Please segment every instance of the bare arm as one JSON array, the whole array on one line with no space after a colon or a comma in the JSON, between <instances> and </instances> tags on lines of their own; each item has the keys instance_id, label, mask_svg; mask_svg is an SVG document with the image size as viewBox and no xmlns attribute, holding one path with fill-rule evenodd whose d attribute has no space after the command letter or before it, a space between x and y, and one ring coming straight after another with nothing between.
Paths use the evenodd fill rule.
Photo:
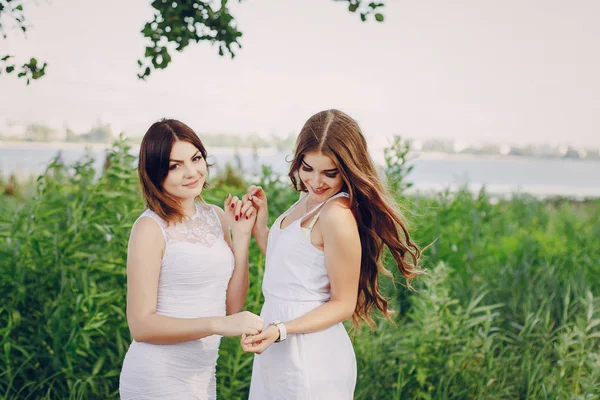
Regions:
<instances>
[{"instance_id":1,"label":"bare arm","mask_svg":"<svg viewBox=\"0 0 600 400\"><path fill-rule=\"evenodd\" d=\"M257 211L256 221L252 230L252 233L262 253L266 255L267 244L269 232L268 223L268 202L266 196L262 187L253 185L248 188L247 193L243 198L244 201L248 200Z\"/></svg>"},{"instance_id":2,"label":"bare arm","mask_svg":"<svg viewBox=\"0 0 600 400\"><path fill-rule=\"evenodd\" d=\"M243 309L249 285L248 270L249 265L248 260L251 235L251 228L254 222L254 215L251 220L244 217L240 220L236 221L231 219L220 207L213 206L217 212L222 224L224 235L224 239L228 244L232 250L234 257L234 269L228 285L227 292L226 309L228 314L233 314L239 312ZM229 227L230 223L233 227L233 240L229 232ZM225 208L231 204L230 196L225 203ZM232 216L235 210L229 210Z\"/></svg>"},{"instance_id":3,"label":"bare arm","mask_svg":"<svg viewBox=\"0 0 600 400\"><path fill-rule=\"evenodd\" d=\"M127 264L127 317L130 330L135 341L157 344L170 344L195 340L215 334L227 336L235 336L240 335L246 330L252 330L258 332L262 327L261 318L250 313L242 313L227 317L185 318L176 318L157 314L156 309L161 261L165 246L164 240L161 230L156 221L149 218L142 218L133 227L129 242Z\"/></svg>"},{"instance_id":4,"label":"bare arm","mask_svg":"<svg viewBox=\"0 0 600 400\"><path fill-rule=\"evenodd\" d=\"M263 255L266 255L267 244L268 242L269 228L265 226L261 228L263 229L257 227L254 232L254 237Z\"/></svg>"},{"instance_id":5,"label":"bare arm","mask_svg":"<svg viewBox=\"0 0 600 400\"><path fill-rule=\"evenodd\" d=\"M325 260L331 286L331 297L329 301L310 312L298 318L284 323L288 334L310 333L326 329L349 318L353 315L356 306L360 273L361 257L361 244L356 221L343 198L327 206L320 218L320 224L324 242ZM260 353L278 338L279 334L277 327L271 326L260 334L248 339L250 343L258 343L254 346L245 347L245 350Z\"/></svg>"},{"instance_id":6,"label":"bare arm","mask_svg":"<svg viewBox=\"0 0 600 400\"><path fill-rule=\"evenodd\" d=\"M320 217L324 244L325 262L331 285L331 298L327 303L304 315L285 324L289 334L316 332L330 327L351 317L354 313L357 301L361 259L361 243L355 218L349 208L340 201L332 201L328 208Z\"/></svg>"}]
</instances>

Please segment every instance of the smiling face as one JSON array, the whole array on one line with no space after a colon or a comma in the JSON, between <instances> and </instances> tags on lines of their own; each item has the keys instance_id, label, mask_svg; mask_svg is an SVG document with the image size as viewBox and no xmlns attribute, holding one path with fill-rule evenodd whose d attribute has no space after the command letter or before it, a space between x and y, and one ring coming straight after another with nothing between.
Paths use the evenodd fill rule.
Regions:
<instances>
[{"instance_id":1,"label":"smiling face","mask_svg":"<svg viewBox=\"0 0 600 400\"><path fill-rule=\"evenodd\" d=\"M199 149L195 147L192 143L185 141L178 140L173 143L169 159L169 171L163 183L163 190L180 201L192 200L201 194L205 182L207 171L206 162Z\"/></svg>"},{"instance_id":2,"label":"smiling face","mask_svg":"<svg viewBox=\"0 0 600 400\"><path fill-rule=\"evenodd\" d=\"M343 181L342 176L332 158L316 151L304 153L298 173L299 178L307 189L311 200L315 202L322 202L339 192L343 186Z\"/></svg>"}]
</instances>

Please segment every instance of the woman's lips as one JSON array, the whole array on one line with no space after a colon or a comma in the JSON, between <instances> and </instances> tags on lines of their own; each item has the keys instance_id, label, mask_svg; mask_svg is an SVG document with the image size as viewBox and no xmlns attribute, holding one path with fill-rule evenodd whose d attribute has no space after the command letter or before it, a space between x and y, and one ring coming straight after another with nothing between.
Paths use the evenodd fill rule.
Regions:
<instances>
[{"instance_id":1,"label":"woman's lips","mask_svg":"<svg viewBox=\"0 0 600 400\"><path fill-rule=\"evenodd\" d=\"M315 194L320 195L327 191L328 188L316 189L311 187L311 188Z\"/></svg>"},{"instance_id":2,"label":"woman's lips","mask_svg":"<svg viewBox=\"0 0 600 400\"><path fill-rule=\"evenodd\" d=\"M191 183L184 185L185 186L189 188L194 188L199 184L200 180L200 178L197 179L197 180Z\"/></svg>"}]
</instances>

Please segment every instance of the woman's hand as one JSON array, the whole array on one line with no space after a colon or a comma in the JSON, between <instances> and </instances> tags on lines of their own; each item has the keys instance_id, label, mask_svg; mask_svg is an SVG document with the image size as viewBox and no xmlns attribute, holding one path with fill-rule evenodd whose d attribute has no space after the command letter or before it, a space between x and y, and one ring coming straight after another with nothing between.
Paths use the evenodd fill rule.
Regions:
<instances>
[{"instance_id":1,"label":"woman's hand","mask_svg":"<svg viewBox=\"0 0 600 400\"><path fill-rule=\"evenodd\" d=\"M255 335L242 335L241 342L242 349L246 352L260 354L268 348L279 338L280 334L279 330L276 325L271 325L260 333Z\"/></svg>"},{"instance_id":2,"label":"woman's hand","mask_svg":"<svg viewBox=\"0 0 600 400\"><path fill-rule=\"evenodd\" d=\"M232 197L229 193L224 203L224 210L227 216L228 223L234 233L234 237L236 234L251 234L256 221L257 211L250 201L241 200L236 196Z\"/></svg>"},{"instance_id":3,"label":"woman's hand","mask_svg":"<svg viewBox=\"0 0 600 400\"><path fill-rule=\"evenodd\" d=\"M237 336L249 334L252 335L259 334L264 326L264 320L259 316L247 311L243 311L238 313L224 317L222 321L216 329L217 333L223 336Z\"/></svg>"},{"instance_id":4,"label":"woman's hand","mask_svg":"<svg viewBox=\"0 0 600 400\"><path fill-rule=\"evenodd\" d=\"M242 198L249 201L256 210L257 214L255 224L252 232L255 237L260 234L260 230L266 230L268 222L268 204L266 195L262 187L253 185L247 189L247 194Z\"/></svg>"}]
</instances>

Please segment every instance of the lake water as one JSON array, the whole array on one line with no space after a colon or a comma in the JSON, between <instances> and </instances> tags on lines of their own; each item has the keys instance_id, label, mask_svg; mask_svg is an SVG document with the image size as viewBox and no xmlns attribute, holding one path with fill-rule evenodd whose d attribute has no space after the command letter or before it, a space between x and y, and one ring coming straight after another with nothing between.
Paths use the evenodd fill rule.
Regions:
<instances>
[{"instance_id":1,"label":"lake water","mask_svg":"<svg viewBox=\"0 0 600 400\"><path fill-rule=\"evenodd\" d=\"M465 185L473 191L478 191L483 185L491 194L509 194L517 192L529 193L541 196L550 196L559 195L577 198L590 197L600 197L600 162L588 160L520 158L516 157L479 157L422 155L410 161L414 168L407 180L414 183L413 191L440 191L448 188L452 190ZM15 172L19 176L24 177L41 173L53 157L60 151L62 159L68 163L74 162L89 152L97 159L97 166L101 167L106 149L102 145L87 150L81 146L70 144L66 147L57 145L35 144L28 145L18 144L4 144L0 143L0 172L5 175ZM270 165L276 173L283 175L287 173L288 164L285 159L291 159L291 154L269 150L260 150L257 155L244 148L236 153L233 149L213 148L208 161L214 163L218 173L228 161L241 170L247 177L258 173L262 164ZM379 163L383 164L383 153L375 151L372 156ZM132 150L137 153L137 147Z\"/></svg>"}]
</instances>

